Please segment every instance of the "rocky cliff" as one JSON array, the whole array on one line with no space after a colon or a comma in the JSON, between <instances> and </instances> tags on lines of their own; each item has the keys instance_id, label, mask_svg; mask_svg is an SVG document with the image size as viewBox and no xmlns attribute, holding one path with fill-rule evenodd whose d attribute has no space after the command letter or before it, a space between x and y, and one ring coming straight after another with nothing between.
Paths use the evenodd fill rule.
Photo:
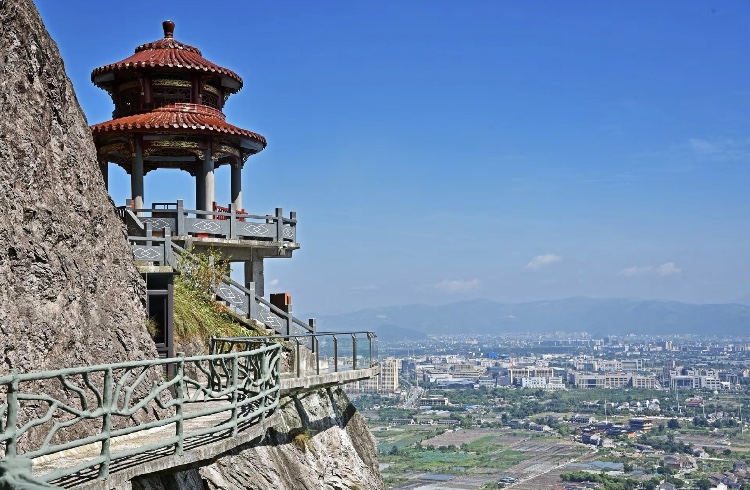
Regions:
<instances>
[{"instance_id":1,"label":"rocky cliff","mask_svg":"<svg viewBox=\"0 0 750 490\"><path fill-rule=\"evenodd\" d=\"M56 45L49 36L35 7L30 0L0 0L0 105L3 109L0 125L0 301L0 375L12 369L20 371L41 370L86 364L115 362L156 356L154 345L145 328L145 286L132 262L132 256L104 185L90 132Z\"/></svg>"},{"instance_id":2,"label":"rocky cliff","mask_svg":"<svg viewBox=\"0 0 750 490\"><path fill-rule=\"evenodd\" d=\"M199 469L164 475L141 478L133 481L133 490L241 490L379 490L384 488L378 468L375 442L362 417L351 404L341 389L314 391L298 398L286 398L281 409L281 422L269 430L263 441L238 447L230 453L223 455L214 463Z\"/></svg>"}]
</instances>

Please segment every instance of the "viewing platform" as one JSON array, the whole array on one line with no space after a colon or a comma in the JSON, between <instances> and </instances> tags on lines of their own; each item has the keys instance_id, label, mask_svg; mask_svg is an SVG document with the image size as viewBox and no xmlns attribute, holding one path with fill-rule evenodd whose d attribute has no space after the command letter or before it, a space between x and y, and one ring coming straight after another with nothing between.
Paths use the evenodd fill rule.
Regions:
<instances>
[{"instance_id":1,"label":"viewing platform","mask_svg":"<svg viewBox=\"0 0 750 490\"><path fill-rule=\"evenodd\" d=\"M133 208L133 201L127 200L126 206L118 208L118 213L127 226L128 236L133 237L146 237L148 227L153 237L171 236L171 240L184 248L200 252L213 248L226 260L234 262L244 262L259 258L284 257L291 257L293 251L301 248L296 238L297 223L296 212L290 212L288 217L284 217L282 208L276 208L274 214L264 215L249 214L243 210L236 210L233 204L223 208L214 202L212 211L185 209L182 199L172 203L154 203L152 208ZM134 260L152 261L156 259L153 251L143 247L134 247Z\"/></svg>"}]
</instances>

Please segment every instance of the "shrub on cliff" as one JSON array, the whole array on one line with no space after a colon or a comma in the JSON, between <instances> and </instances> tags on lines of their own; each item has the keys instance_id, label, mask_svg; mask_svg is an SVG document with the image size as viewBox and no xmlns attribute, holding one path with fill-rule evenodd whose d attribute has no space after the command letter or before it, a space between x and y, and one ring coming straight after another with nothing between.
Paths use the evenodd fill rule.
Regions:
<instances>
[{"instance_id":1,"label":"shrub on cliff","mask_svg":"<svg viewBox=\"0 0 750 490\"><path fill-rule=\"evenodd\" d=\"M229 262L220 260L219 251L211 249L205 253L189 252L182 257L177 265L181 275L176 276L174 284L174 330L175 340L182 345L199 342L205 345L210 337L224 337L257 335L257 332L244 326L225 305L214 300L213 292L224 276L229 275Z\"/></svg>"}]
</instances>

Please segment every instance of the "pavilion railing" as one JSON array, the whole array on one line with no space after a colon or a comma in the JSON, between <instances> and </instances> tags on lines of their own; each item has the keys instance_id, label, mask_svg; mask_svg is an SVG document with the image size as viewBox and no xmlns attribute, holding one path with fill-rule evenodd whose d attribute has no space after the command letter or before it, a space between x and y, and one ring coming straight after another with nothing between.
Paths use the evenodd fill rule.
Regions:
<instances>
[{"instance_id":1,"label":"pavilion railing","mask_svg":"<svg viewBox=\"0 0 750 490\"><path fill-rule=\"evenodd\" d=\"M5 375L0 378L0 440L5 446L2 458L8 460L37 458L84 446L99 454L71 467L60 468L34 478L47 482L90 469L98 469L98 478L107 478L112 462L149 452L170 450L180 455L188 444L209 436L234 436L243 428L261 422L277 408L280 396L280 364L282 345L271 341L255 343L253 349L200 356L138 361L64 369L44 372ZM137 447L118 449L116 438L163 427L174 428ZM159 417L145 419L138 416L149 411L159 411ZM206 408L186 409L196 402L216 402L204 404ZM202 417L214 417L204 426ZM163 377L164 372L175 373L169 379ZM83 432L91 435L72 437Z\"/></svg>"},{"instance_id":2,"label":"pavilion railing","mask_svg":"<svg viewBox=\"0 0 750 490\"><path fill-rule=\"evenodd\" d=\"M132 209L132 200L126 200L126 206L118 208L118 212L123 217L128 210L134 213L142 224L150 224L153 231L162 231L168 227L175 236L184 237L189 236L219 238L235 240L245 239L281 243L296 243L296 212L291 211L288 218L284 217L282 208L275 208L275 215L253 215L235 209L233 205L228 205L228 211L210 211L185 209L182 200L178 200L174 203L153 203L154 208ZM137 235L140 230L132 226L132 220L126 219L129 235Z\"/></svg>"},{"instance_id":3,"label":"pavilion railing","mask_svg":"<svg viewBox=\"0 0 750 490\"><path fill-rule=\"evenodd\" d=\"M379 362L378 338L374 332L365 331L345 332L318 332L305 334L262 336L211 338L209 346L212 354L251 350L268 341L283 341L293 346L292 363L282 363L282 374L290 374L297 377L371 368L377 366Z\"/></svg>"},{"instance_id":4,"label":"pavilion railing","mask_svg":"<svg viewBox=\"0 0 750 490\"><path fill-rule=\"evenodd\" d=\"M315 319L310 319L306 322L294 317L289 306L289 311L285 311L275 306L255 292L255 285L251 282L245 287L225 275L214 291L217 297L225 302L236 313L261 322L278 333L285 335L313 333L315 329ZM132 244L134 260L157 265L168 265L178 270L188 268L192 262L192 255L186 250L173 242L169 227L163 229L163 236L154 236L149 222L144 225L144 236L129 236L128 240Z\"/></svg>"}]
</instances>

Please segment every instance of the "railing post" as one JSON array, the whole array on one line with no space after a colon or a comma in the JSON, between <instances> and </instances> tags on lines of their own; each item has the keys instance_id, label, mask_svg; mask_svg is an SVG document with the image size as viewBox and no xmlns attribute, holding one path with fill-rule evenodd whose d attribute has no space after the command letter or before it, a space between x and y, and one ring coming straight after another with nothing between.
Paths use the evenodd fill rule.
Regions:
<instances>
[{"instance_id":1,"label":"railing post","mask_svg":"<svg viewBox=\"0 0 750 490\"><path fill-rule=\"evenodd\" d=\"M313 339L314 352L316 357L316 375L320 375L320 357L319 340L317 336L314 336Z\"/></svg>"},{"instance_id":2,"label":"railing post","mask_svg":"<svg viewBox=\"0 0 750 490\"><path fill-rule=\"evenodd\" d=\"M187 234L185 231L185 221L184 204L182 199L177 200L176 219L176 228L177 226L176 235L179 236L186 236Z\"/></svg>"},{"instance_id":3,"label":"railing post","mask_svg":"<svg viewBox=\"0 0 750 490\"><path fill-rule=\"evenodd\" d=\"M236 437L238 430L237 420L238 418L239 410L237 406L238 400L238 372L239 354L235 353L233 357L232 370L232 437Z\"/></svg>"},{"instance_id":4,"label":"railing post","mask_svg":"<svg viewBox=\"0 0 750 490\"><path fill-rule=\"evenodd\" d=\"M286 335L292 335L293 321L292 306L290 303L288 306L287 304L287 309L285 318L286 322Z\"/></svg>"},{"instance_id":5,"label":"railing post","mask_svg":"<svg viewBox=\"0 0 750 490\"><path fill-rule=\"evenodd\" d=\"M334 372L338 372L338 340L336 336L337 335L333 335L334 349Z\"/></svg>"},{"instance_id":6,"label":"railing post","mask_svg":"<svg viewBox=\"0 0 750 490\"><path fill-rule=\"evenodd\" d=\"M295 337L296 347L296 377L299 378L301 377L301 343L300 338L296 337Z\"/></svg>"},{"instance_id":7,"label":"railing post","mask_svg":"<svg viewBox=\"0 0 750 490\"><path fill-rule=\"evenodd\" d=\"M292 243L296 243L296 224L297 214L295 211L291 211L293 212L290 212L290 219L293 220L290 224L290 228L292 231L292 235L291 239Z\"/></svg>"},{"instance_id":8,"label":"railing post","mask_svg":"<svg viewBox=\"0 0 750 490\"><path fill-rule=\"evenodd\" d=\"M315 318L312 318L308 319L308 325L311 333L315 333L316 331L316 320Z\"/></svg>"},{"instance_id":9,"label":"railing post","mask_svg":"<svg viewBox=\"0 0 750 490\"><path fill-rule=\"evenodd\" d=\"M369 365L368 367L372 368L373 366L373 338L369 332L367 334L369 345Z\"/></svg>"},{"instance_id":10,"label":"railing post","mask_svg":"<svg viewBox=\"0 0 750 490\"><path fill-rule=\"evenodd\" d=\"M110 437L112 426L112 421L113 387L113 372L111 367L106 369L104 379L102 398L103 419L102 422L102 433L105 437L102 441L101 455L104 459L100 466L98 479L107 479L109 474L110 454Z\"/></svg>"},{"instance_id":11,"label":"railing post","mask_svg":"<svg viewBox=\"0 0 750 490\"><path fill-rule=\"evenodd\" d=\"M19 379L17 371L11 371L12 379L11 383L9 386L7 395L8 413L5 426L6 430L10 432L10 437L6 444L6 457L17 456L17 423L19 407L18 404Z\"/></svg>"},{"instance_id":12,"label":"railing post","mask_svg":"<svg viewBox=\"0 0 750 490\"><path fill-rule=\"evenodd\" d=\"M180 352L176 354L178 355L177 367L175 375L178 381L175 387L176 411L176 433L177 441L175 447L175 454L183 454L184 436L184 429L183 406L185 396L184 373L184 364L185 352Z\"/></svg>"},{"instance_id":13,"label":"railing post","mask_svg":"<svg viewBox=\"0 0 750 490\"><path fill-rule=\"evenodd\" d=\"M164 244L163 242L164 250L164 264L162 265L167 265L171 266L176 267L176 264L174 260L172 248L171 243L171 230L169 226L164 227Z\"/></svg>"},{"instance_id":14,"label":"railing post","mask_svg":"<svg viewBox=\"0 0 750 490\"><path fill-rule=\"evenodd\" d=\"M352 340L352 351L353 357L352 370L356 370L357 362L357 343L356 334L351 334Z\"/></svg>"},{"instance_id":15,"label":"railing post","mask_svg":"<svg viewBox=\"0 0 750 490\"><path fill-rule=\"evenodd\" d=\"M276 242L283 242L283 208L275 208L276 233Z\"/></svg>"},{"instance_id":16,"label":"railing post","mask_svg":"<svg viewBox=\"0 0 750 490\"><path fill-rule=\"evenodd\" d=\"M146 222L145 225L145 236L147 239L145 243L146 247L151 247L153 243L152 240L150 240L153 236L152 224L150 222Z\"/></svg>"},{"instance_id":17,"label":"railing post","mask_svg":"<svg viewBox=\"0 0 750 490\"><path fill-rule=\"evenodd\" d=\"M258 320L258 306L256 301L256 297L255 282L247 282L246 285L248 300L248 318Z\"/></svg>"},{"instance_id":18,"label":"railing post","mask_svg":"<svg viewBox=\"0 0 750 490\"><path fill-rule=\"evenodd\" d=\"M232 202L229 207L230 208L229 227L230 227L229 238L233 240L237 239L237 231L238 225L236 211L235 206Z\"/></svg>"}]
</instances>

